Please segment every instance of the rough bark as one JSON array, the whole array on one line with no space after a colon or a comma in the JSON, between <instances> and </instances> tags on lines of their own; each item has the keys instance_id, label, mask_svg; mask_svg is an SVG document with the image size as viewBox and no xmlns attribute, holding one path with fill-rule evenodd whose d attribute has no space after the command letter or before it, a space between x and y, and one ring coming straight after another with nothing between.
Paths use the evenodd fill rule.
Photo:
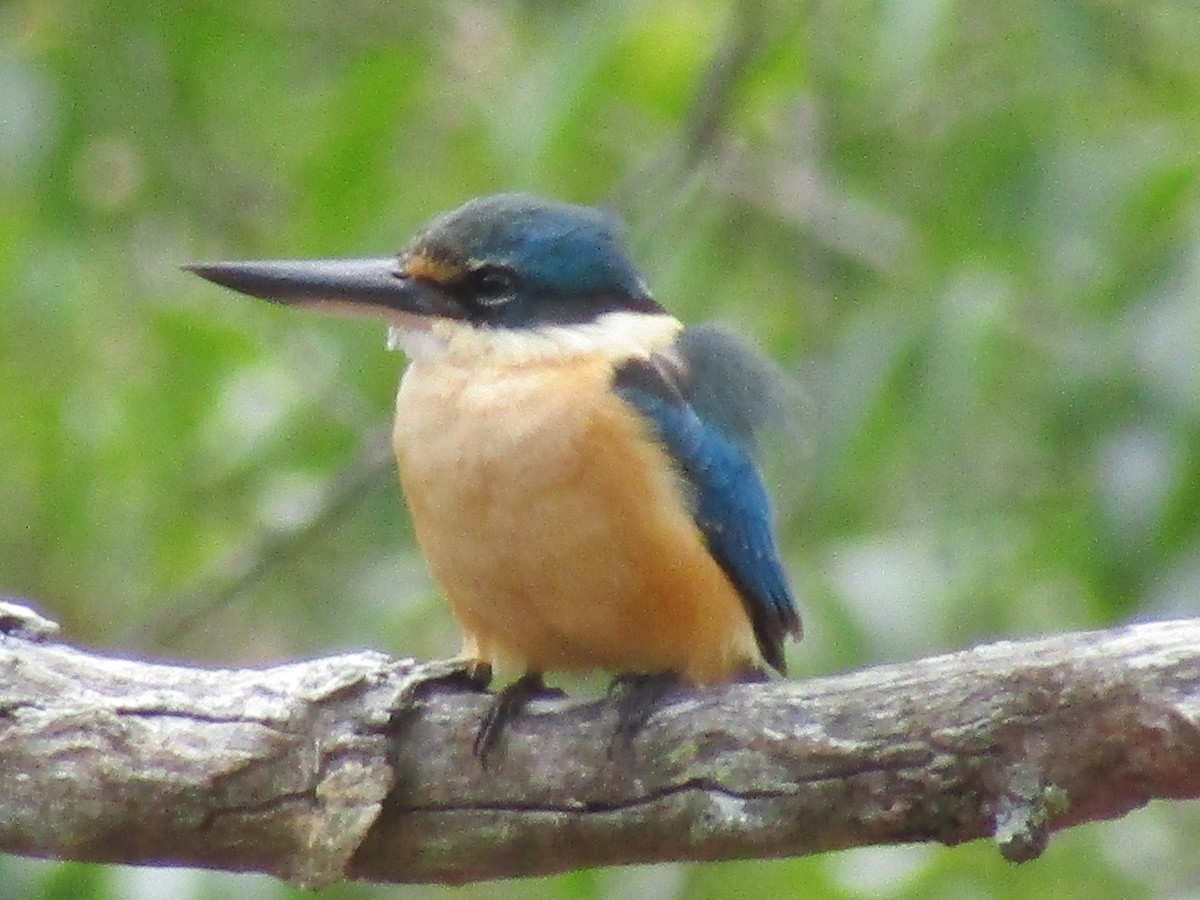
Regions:
<instances>
[{"instance_id":1,"label":"rough bark","mask_svg":"<svg viewBox=\"0 0 1200 900\"><path fill-rule=\"evenodd\" d=\"M54 641L52 626L18 607L0 608L0 851L102 862L173 864L270 873L312 887L347 878L410 882L452 882L549 873L578 867L650 861L789 856L867 844L995 838L1005 856L1017 862L1038 856L1052 831L1086 821L1116 817L1152 798L1195 798L1200 790L1200 620L1148 623L1115 630L985 646L959 653L798 683L735 686L680 694L658 710L631 747L613 752L614 710L608 700L539 702L519 721L487 771L470 755L471 740L486 699L425 684L446 667L359 653L254 670L215 670L98 656Z\"/></svg>"}]
</instances>

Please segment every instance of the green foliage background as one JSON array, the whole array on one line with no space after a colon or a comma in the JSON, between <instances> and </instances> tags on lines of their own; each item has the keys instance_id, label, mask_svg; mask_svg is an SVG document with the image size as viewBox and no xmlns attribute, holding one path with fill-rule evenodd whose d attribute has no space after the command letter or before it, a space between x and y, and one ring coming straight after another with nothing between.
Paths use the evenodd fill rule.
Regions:
<instances>
[{"instance_id":1,"label":"green foliage background","mask_svg":"<svg viewBox=\"0 0 1200 900\"><path fill-rule=\"evenodd\" d=\"M802 381L809 399L799 451L779 471L783 537L810 634L790 659L801 677L1010 637L1196 613L1200 600L1200 14L1185 0L980 3L927 0L808 2L346 2L6 0L0 7L0 592L37 600L77 643L143 654L240 665L365 646L431 657L455 650L454 627L423 571L393 478L371 441L386 424L401 358L386 353L378 327L293 314L220 292L177 268L203 258L370 254L397 249L423 220L476 194L519 188L620 209L657 296L686 319L725 318L751 334ZM1183 897L1200 890L1200 815L1189 805L1162 806L1056 837L1043 860L1015 869L987 845L862 850L802 860L612 870L464 889L466 897L652 897ZM52 864L0 859L0 897L285 897L291 889L261 877ZM345 886L327 897L441 896L446 889Z\"/></svg>"}]
</instances>

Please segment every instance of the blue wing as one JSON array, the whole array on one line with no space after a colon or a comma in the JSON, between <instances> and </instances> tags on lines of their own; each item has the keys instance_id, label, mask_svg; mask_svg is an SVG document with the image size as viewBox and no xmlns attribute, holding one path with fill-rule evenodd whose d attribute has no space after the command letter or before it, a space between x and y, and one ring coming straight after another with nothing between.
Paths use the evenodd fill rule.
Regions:
<instances>
[{"instance_id":1,"label":"blue wing","mask_svg":"<svg viewBox=\"0 0 1200 900\"><path fill-rule=\"evenodd\" d=\"M763 412L763 391L750 365L758 360L727 355L730 350L742 352L740 344L727 343L725 334L705 329L685 332L676 348L683 367L674 367L666 360L634 360L617 369L615 387L619 395L651 423L656 433L677 466L691 492L692 514L705 539L708 549L738 591L744 603L765 661L786 675L782 644L788 634L799 636L801 625L789 585L780 563L772 529L770 503L753 457L753 436Z\"/></svg>"}]
</instances>

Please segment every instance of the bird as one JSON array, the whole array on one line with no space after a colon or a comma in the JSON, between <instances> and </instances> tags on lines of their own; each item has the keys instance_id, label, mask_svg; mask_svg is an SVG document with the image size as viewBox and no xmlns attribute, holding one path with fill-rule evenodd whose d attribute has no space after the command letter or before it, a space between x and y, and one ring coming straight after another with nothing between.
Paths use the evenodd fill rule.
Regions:
<instances>
[{"instance_id":1,"label":"bird","mask_svg":"<svg viewBox=\"0 0 1200 900\"><path fill-rule=\"evenodd\" d=\"M495 694L475 737L474 751L484 762L530 699L550 693L545 674L599 670L611 674L622 700L617 731L633 735L669 689L764 679L763 663L786 676L784 641L802 637L801 621L774 535L772 509L758 463L759 433L776 411L775 371L744 340L719 325L686 326L655 299L630 255L623 226L608 211L519 193L479 197L430 221L397 255L376 258L213 262L184 267L221 287L289 306L380 320L389 327L389 345L409 357L397 394L392 444L417 543L462 632L461 673L474 688L486 689L497 670L520 675Z\"/></svg>"}]
</instances>

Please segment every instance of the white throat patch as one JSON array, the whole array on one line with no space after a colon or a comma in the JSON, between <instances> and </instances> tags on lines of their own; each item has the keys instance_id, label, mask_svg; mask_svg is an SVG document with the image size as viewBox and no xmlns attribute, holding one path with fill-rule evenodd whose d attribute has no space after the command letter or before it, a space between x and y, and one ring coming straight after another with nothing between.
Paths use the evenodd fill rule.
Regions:
<instances>
[{"instance_id":1,"label":"white throat patch","mask_svg":"<svg viewBox=\"0 0 1200 900\"><path fill-rule=\"evenodd\" d=\"M567 325L549 325L525 329L480 327L461 321L442 319L423 322L420 327L390 326L388 336L388 350L400 350L414 360L438 357L458 358L464 360L484 358L497 362L522 363L598 353L607 357L624 358L649 355L670 345L683 328L682 322L669 315L624 311L604 313L591 322Z\"/></svg>"}]
</instances>

